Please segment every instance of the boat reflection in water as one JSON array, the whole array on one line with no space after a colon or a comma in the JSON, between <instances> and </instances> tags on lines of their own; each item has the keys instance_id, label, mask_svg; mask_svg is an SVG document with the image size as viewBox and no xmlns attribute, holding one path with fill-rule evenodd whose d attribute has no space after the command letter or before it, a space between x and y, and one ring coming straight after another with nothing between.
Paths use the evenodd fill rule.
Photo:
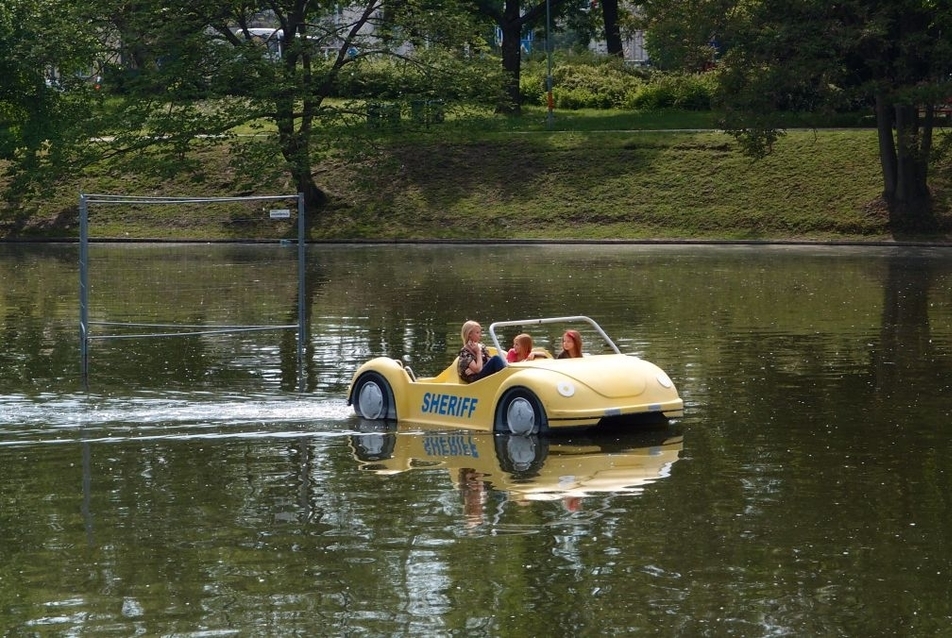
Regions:
<instances>
[{"instance_id":1,"label":"boat reflection in water","mask_svg":"<svg viewBox=\"0 0 952 638\"><path fill-rule=\"evenodd\" d=\"M446 469L455 486L463 493L465 507L469 516L470 499L490 491L505 492L509 500L519 502L561 499L568 509L575 509L586 496L614 494L639 494L649 484L667 477L683 448L683 438L679 430L671 424L603 437L554 438L477 432L436 430L410 424L373 421L361 421L360 434L351 436L351 446L362 470L384 475L416 470Z\"/></svg>"}]
</instances>

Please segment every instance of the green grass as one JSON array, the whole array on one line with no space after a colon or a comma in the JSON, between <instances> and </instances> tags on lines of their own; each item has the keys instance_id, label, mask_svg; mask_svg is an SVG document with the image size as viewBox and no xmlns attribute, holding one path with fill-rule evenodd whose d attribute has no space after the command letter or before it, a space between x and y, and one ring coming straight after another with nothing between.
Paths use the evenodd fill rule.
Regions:
<instances>
[{"instance_id":1,"label":"green grass","mask_svg":"<svg viewBox=\"0 0 952 638\"><path fill-rule=\"evenodd\" d=\"M556 112L555 127L547 127L545 108L529 108L521 118L492 117L453 119L430 127L374 132L363 155L331 158L314 168L320 186L330 194L332 204L312 218L311 238L322 240L651 240L891 240L885 213L876 202L882 188L874 129L791 129L767 158L757 161L741 154L732 138L716 130L715 114L691 112L640 113L592 111ZM179 174L160 182L145 179L133 171L111 178L92 171L42 198L0 212L0 237L76 237L77 199L80 192L174 195L220 195L249 194L227 166L227 146L202 150L203 179L196 183ZM97 228L120 238L231 239L250 236L273 237L273 228L241 222L241 213L164 209L154 216L111 208L97 211ZM951 229L949 168L941 167L932 173L940 219ZM293 186L281 180L258 185L256 194L293 193ZM949 237L942 233L925 239L944 241Z\"/></svg>"},{"instance_id":2,"label":"green grass","mask_svg":"<svg viewBox=\"0 0 952 638\"><path fill-rule=\"evenodd\" d=\"M520 135L497 131L474 138L436 143L427 139L405 138L393 143L373 162L328 176L327 186L348 204L332 207L315 236L327 239L438 239L734 239L877 240L890 238L884 213L873 204L881 190L875 131L866 130L790 131L770 157L757 162L741 154L727 134L705 131L668 132L614 129L540 132Z\"/></svg>"},{"instance_id":3,"label":"green grass","mask_svg":"<svg viewBox=\"0 0 952 638\"><path fill-rule=\"evenodd\" d=\"M591 109L568 111L555 111L551 130L582 132L589 131L699 129L716 129L719 125L719 115L713 112L691 111L611 111ZM477 123L481 130L514 131L543 131L550 130L547 109L540 107L523 107L523 115L518 118L490 118Z\"/></svg>"}]
</instances>

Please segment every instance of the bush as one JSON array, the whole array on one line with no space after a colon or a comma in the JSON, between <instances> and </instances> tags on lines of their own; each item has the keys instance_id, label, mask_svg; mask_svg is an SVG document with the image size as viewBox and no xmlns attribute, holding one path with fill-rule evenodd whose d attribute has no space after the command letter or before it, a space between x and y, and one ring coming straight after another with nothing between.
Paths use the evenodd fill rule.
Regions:
<instances>
[{"instance_id":1,"label":"bush","mask_svg":"<svg viewBox=\"0 0 952 638\"><path fill-rule=\"evenodd\" d=\"M520 93L523 103L527 104L542 105L546 105L546 69L537 65L532 65L522 71L520 75Z\"/></svg>"},{"instance_id":2,"label":"bush","mask_svg":"<svg viewBox=\"0 0 952 638\"><path fill-rule=\"evenodd\" d=\"M618 60L574 58L560 60L552 69L554 107L567 110L599 109L657 110L674 109L703 111L711 109L714 82L712 74L668 74L625 65ZM427 73L422 71L423 66L406 65L388 60L365 59L347 67L336 79L336 96L341 98L386 100L431 99L489 104L498 99L499 87L506 85L497 59L459 61L448 59L430 60ZM548 66L545 57L524 61L520 76L520 92L523 104L546 106Z\"/></svg>"},{"instance_id":3,"label":"bush","mask_svg":"<svg viewBox=\"0 0 952 638\"><path fill-rule=\"evenodd\" d=\"M335 89L336 97L358 99L393 99L399 97L403 93L416 93L415 88L392 62L388 61L366 60L361 60L344 68L336 78Z\"/></svg>"},{"instance_id":4,"label":"bush","mask_svg":"<svg viewBox=\"0 0 952 638\"><path fill-rule=\"evenodd\" d=\"M618 108L623 105L627 96L642 84L641 78L629 72L622 66L616 63L591 66L582 66L576 65L559 67L553 72L554 84L559 90L553 92L556 96L556 106L560 108L573 109L591 108L602 109Z\"/></svg>"},{"instance_id":5,"label":"bush","mask_svg":"<svg viewBox=\"0 0 952 638\"><path fill-rule=\"evenodd\" d=\"M625 66L616 60L595 62L585 61L561 61L553 69L553 96L556 108L569 110L592 109L613 109L648 110L675 109L703 111L711 109L714 79L712 74L668 74ZM520 91L525 104L546 105L546 62L529 61L523 67L520 79Z\"/></svg>"},{"instance_id":6,"label":"bush","mask_svg":"<svg viewBox=\"0 0 952 638\"><path fill-rule=\"evenodd\" d=\"M712 97L714 90L714 77L709 74L665 74L657 73L652 76L651 81L642 87L632 96L632 100L628 107L637 110L657 110L671 108L700 111L711 109Z\"/></svg>"},{"instance_id":7,"label":"bush","mask_svg":"<svg viewBox=\"0 0 952 638\"><path fill-rule=\"evenodd\" d=\"M420 64L409 64L384 58L365 58L345 67L336 78L333 96L345 99L397 100L404 99L438 99L449 101L492 103L498 95L498 87L503 86L501 69L496 61L485 59L458 60L448 56L441 56L437 52L419 54Z\"/></svg>"},{"instance_id":8,"label":"bush","mask_svg":"<svg viewBox=\"0 0 952 638\"><path fill-rule=\"evenodd\" d=\"M617 108L623 106L630 95L643 81L639 75L631 71L616 61L604 61L599 63L565 62L556 65L552 70L553 82L553 96L556 108L575 110L588 108L599 109ZM546 101L546 90L547 68L544 62L540 63L529 63L525 65L521 75L520 92L525 103L545 105Z\"/></svg>"}]
</instances>

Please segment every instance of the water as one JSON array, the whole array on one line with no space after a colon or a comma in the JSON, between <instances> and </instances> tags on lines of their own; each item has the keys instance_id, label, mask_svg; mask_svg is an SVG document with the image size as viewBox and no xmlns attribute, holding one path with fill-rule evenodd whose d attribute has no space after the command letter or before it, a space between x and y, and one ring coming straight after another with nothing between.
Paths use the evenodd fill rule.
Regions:
<instances>
[{"instance_id":1,"label":"water","mask_svg":"<svg viewBox=\"0 0 952 638\"><path fill-rule=\"evenodd\" d=\"M297 367L293 332L94 341L87 384L78 373L77 249L72 246L0 246L0 324L6 349L0 354L0 627L5 635L195 635L660 636L945 635L952 615L952 520L948 425L952 408L952 263L948 250L907 248L599 246L317 246L309 249L307 301L310 335L304 367ZM453 358L461 322L572 314L593 315L622 348L660 364L679 385L686 415L668 426L610 438L515 439L468 432L386 428L358 420L343 400L351 372L369 357L382 354L406 358L420 374L438 371ZM94 246L91 252L94 317L283 324L296 315L293 256L280 247Z\"/></svg>"}]
</instances>

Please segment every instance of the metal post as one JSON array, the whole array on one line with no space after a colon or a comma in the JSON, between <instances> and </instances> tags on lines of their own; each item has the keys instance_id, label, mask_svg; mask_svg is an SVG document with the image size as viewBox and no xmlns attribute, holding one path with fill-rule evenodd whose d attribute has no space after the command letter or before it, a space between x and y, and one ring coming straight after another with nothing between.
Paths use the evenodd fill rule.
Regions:
<instances>
[{"instance_id":1,"label":"metal post","mask_svg":"<svg viewBox=\"0 0 952 638\"><path fill-rule=\"evenodd\" d=\"M298 284L298 365L299 391L303 393L305 380L304 361L305 344L307 339L306 314L306 288L305 284L306 270L306 253L305 249L306 231L306 210L303 192L298 194Z\"/></svg>"},{"instance_id":2,"label":"metal post","mask_svg":"<svg viewBox=\"0 0 952 638\"><path fill-rule=\"evenodd\" d=\"M84 388L87 384L88 368L88 329L89 325L88 308L88 208L86 195L80 194L80 244L79 267L80 274L79 291L80 317L80 373Z\"/></svg>"},{"instance_id":3,"label":"metal post","mask_svg":"<svg viewBox=\"0 0 952 638\"><path fill-rule=\"evenodd\" d=\"M552 61L551 28L551 21L550 0L546 0L546 41L547 63L547 127L552 128L554 124L554 116L553 112L554 104L553 96Z\"/></svg>"}]
</instances>

